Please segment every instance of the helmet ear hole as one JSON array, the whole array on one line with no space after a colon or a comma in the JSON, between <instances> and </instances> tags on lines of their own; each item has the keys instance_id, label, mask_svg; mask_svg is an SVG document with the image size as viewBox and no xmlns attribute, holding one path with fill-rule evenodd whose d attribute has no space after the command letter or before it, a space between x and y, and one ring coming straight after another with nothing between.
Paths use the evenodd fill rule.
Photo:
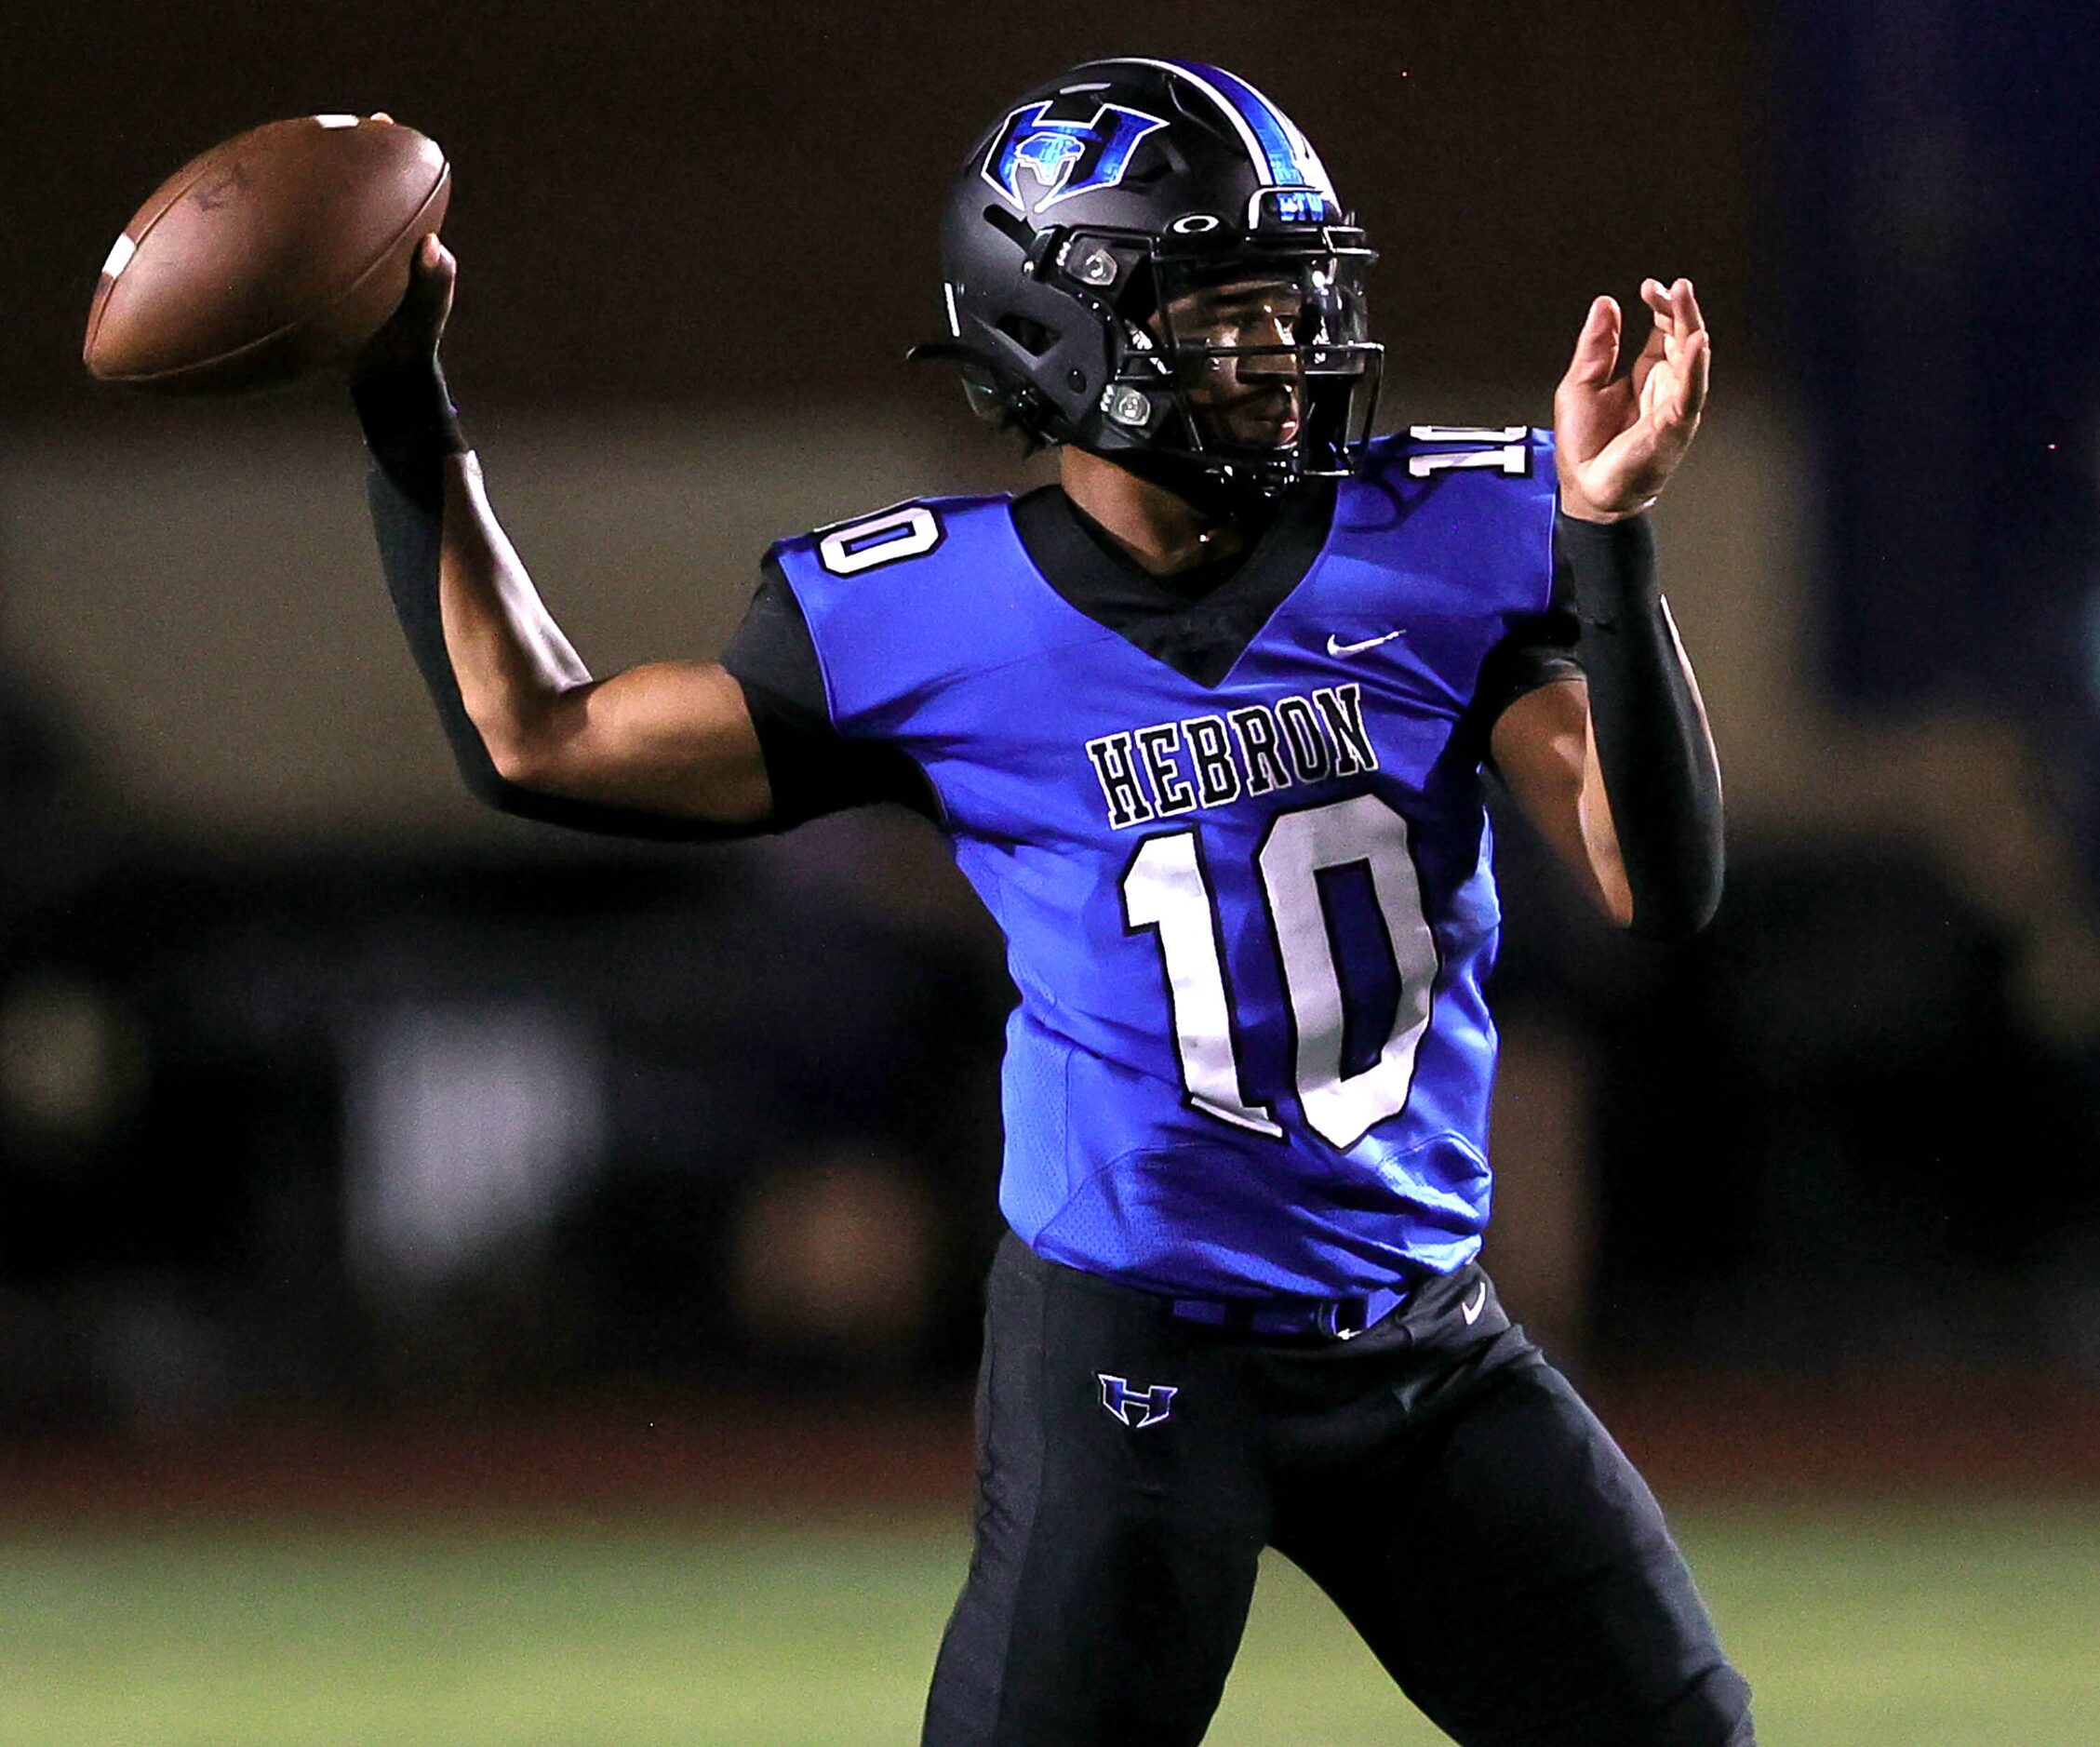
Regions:
<instances>
[{"instance_id":1,"label":"helmet ear hole","mask_svg":"<svg viewBox=\"0 0 2100 1747\"><path fill-rule=\"evenodd\" d=\"M1036 241L1036 233L1022 219L1000 206L987 205L981 213L983 221L1001 233L1025 252L1032 248Z\"/></svg>"},{"instance_id":2,"label":"helmet ear hole","mask_svg":"<svg viewBox=\"0 0 2100 1747\"><path fill-rule=\"evenodd\" d=\"M1011 340L1031 357L1040 357L1055 344L1057 337L1048 327L1021 314L1010 312L1000 316L995 325L998 331Z\"/></svg>"}]
</instances>

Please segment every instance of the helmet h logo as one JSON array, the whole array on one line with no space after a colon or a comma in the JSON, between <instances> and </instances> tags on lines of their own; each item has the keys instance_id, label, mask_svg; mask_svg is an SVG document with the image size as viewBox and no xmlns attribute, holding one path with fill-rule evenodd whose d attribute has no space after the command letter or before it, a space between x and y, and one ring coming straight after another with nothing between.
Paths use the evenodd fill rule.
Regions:
<instances>
[{"instance_id":1,"label":"helmet h logo","mask_svg":"<svg viewBox=\"0 0 2100 1747\"><path fill-rule=\"evenodd\" d=\"M1178 1392L1178 1386L1157 1385L1143 1391L1132 1389L1126 1379L1098 1372L1102 1405L1110 1415L1130 1429L1140 1429L1167 1421L1171 1418L1170 1403Z\"/></svg>"},{"instance_id":2,"label":"helmet h logo","mask_svg":"<svg viewBox=\"0 0 2100 1747\"><path fill-rule=\"evenodd\" d=\"M1119 184L1127 172L1137 145L1151 133L1167 126L1164 120L1116 104L1101 104L1090 122L1048 119L1053 101L1045 100L1013 111L996 136L982 169L983 178L1010 204L1023 213L1037 213L1063 199Z\"/></svg>"}]
</instances>

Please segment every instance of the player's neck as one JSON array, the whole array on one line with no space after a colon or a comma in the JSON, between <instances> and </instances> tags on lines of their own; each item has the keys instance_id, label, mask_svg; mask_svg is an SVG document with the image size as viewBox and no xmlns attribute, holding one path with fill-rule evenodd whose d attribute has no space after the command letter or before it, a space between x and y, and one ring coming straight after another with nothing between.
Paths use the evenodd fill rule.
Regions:
<instances>
[{"instance_id":1,"label":"player's neck","mask_svg":"<svg viewBox=\"0 0 2100 1747\"><path fill-rule=\"evenodd\" d=\"M1203 511L1163 486L1143 478L1097 455L1068 446L1061 451L1061 484L1073 503L1138 565L1151 575L1166 577L1237 556L1252 543L1254 534L1237 523Z\"/></svg>"}]
</instances>

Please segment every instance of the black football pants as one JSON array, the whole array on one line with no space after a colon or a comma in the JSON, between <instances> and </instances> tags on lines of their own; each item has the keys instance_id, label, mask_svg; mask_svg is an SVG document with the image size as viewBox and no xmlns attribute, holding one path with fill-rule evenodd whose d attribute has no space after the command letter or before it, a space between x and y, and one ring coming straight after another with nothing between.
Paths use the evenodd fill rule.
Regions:
<instances>
[{"instance_id":1,"label":"black football pants","mask_svg":"<svg viewBox=\"0 0 2100 1747\"><path fill-rule=\"evenodd\" d=\"M1173 1318L1157 1300L1040 1260L1010 1234L993 1266L978 1412L980 1460L974 1558L942 1648L929 1700L924 1747L1183 1747L1202 1739L1240 1639L1263 1547L1282 1551L1331 1595L1411 1700L1464 1747L1749 1747L1748 1687L1729 1665L1652 1496L1600 1424L1501 1307L1479 1267L1428 1284L1398 1312L1350 1341L1303 1345L1226 1334Z\"/></svg>"}]
</instances>

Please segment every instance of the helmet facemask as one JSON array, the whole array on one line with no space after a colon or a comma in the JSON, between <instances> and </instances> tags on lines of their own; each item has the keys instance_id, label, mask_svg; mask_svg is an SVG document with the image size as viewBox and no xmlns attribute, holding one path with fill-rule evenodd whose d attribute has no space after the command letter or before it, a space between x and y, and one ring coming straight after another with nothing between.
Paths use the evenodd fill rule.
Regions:
<instances>
[{"instance_id":1,"label":"helmet facemask","mask_svg":"<svg viewBox=\"0 0 2100 1747\"><path fill-rule=\"evenodd\" d=\"M1226 258L1155 251L1152 261L1156 305L1148 326L1171 380L1174 428L1161 432L1150 447L1261 490L1274 491L1307 478L1346 476L1351 450L1369 437L1384 351L1368 339L1363 278L1371 251L1322 234L1316 242L1238 249Z\"/></svg>"},{"instance_id":2,"label":"helmet facemask","mask_svg":"<svg viewBox=\"0 0 2100 1747\"><path fill-rule=\"evenodd\" d=\"M1108 380L1097 398L1052 439L1071 442L1205 500L1276 494L1304 479L1347 476L1354 451L1370 434L1382 372L1383 348L1368 339L1363 274L1375 255L1349 227L1293 225L1281 234L1193 238L1088 230L1062 235L1038 270L1041 289L1063 291L1090 311L1104 342Z\"/></svg>"}]
</instances>

